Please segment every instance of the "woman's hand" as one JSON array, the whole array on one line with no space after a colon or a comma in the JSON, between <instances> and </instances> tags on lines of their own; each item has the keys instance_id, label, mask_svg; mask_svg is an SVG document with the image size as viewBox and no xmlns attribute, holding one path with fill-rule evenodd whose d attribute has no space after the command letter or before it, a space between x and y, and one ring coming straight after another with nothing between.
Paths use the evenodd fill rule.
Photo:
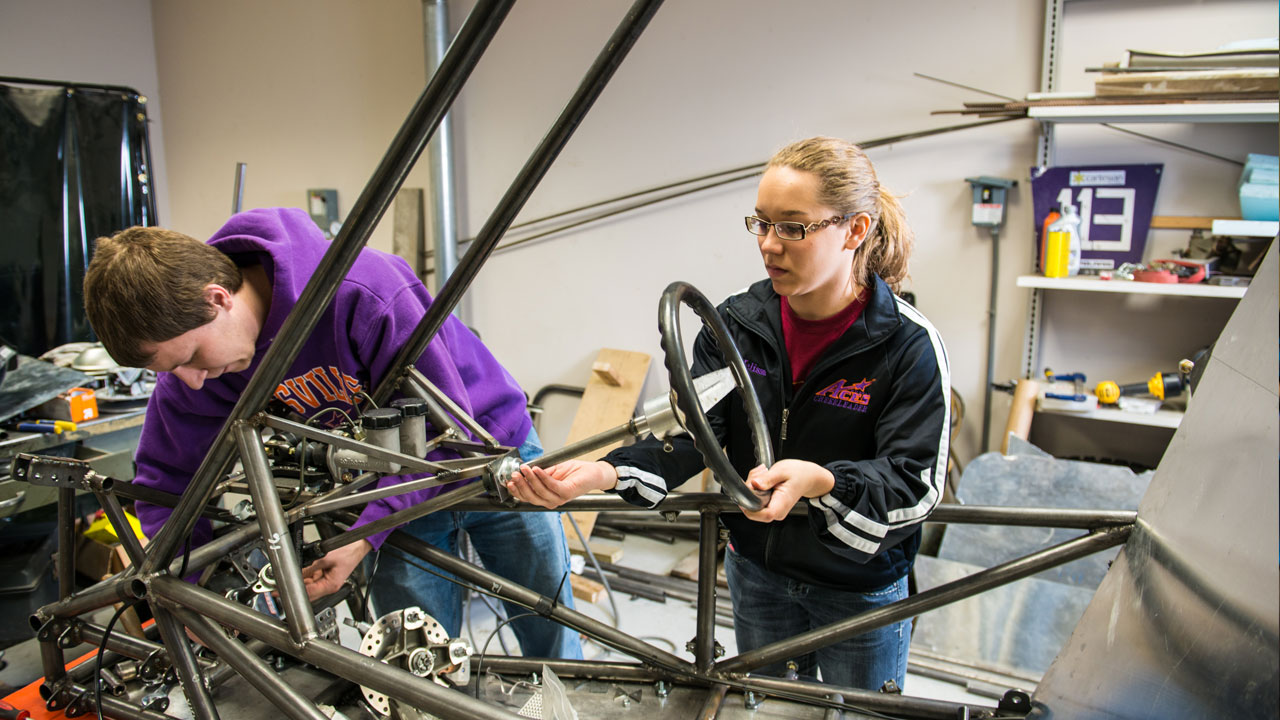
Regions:
<instances>
[{"instance_id":1,"label":"woman's hand","mask_svg":"<svg viewBox=\"0 0 1280 720\"><path fill-rule=\"evenodd\" d=\"M513 473L506 488L518 500L543 507L553 509L592 490L608 490L616 487L618 479L616 468L604 461L589 462L570 460L545 469L522 465L519 472Z\"/></svg>"},{"instance_id":2,"label":"woman's hand","mask_svg":"<svg viewBox=\"0 0 1280 720\"><path fill-rule=\"evenodd\" d=\"M304 586L309 599L313 601L333 593L339 589L364 557L373 549L368 540L363 539L358 542L351 543L330 551L324 556L302 570Z\"/></svg>"},{"instance_id":3,"label":"woman's hand","mask_svg":"<svg viewBox=\"0 0 1280 720\"><path fill-rule=\"evenodd\" d=\"M750 519L760 522L771 522L785 518L795 504L803 498L819 497L828 493L834 488L834 475L824 467L811 462L793 459L786 459L775 462L768 470L762 465L751 470L745 482L750 489L762 492L772 490L772 494L767 504L759 511L743 510L743 514Z\"/></svg>"}]
</instances>

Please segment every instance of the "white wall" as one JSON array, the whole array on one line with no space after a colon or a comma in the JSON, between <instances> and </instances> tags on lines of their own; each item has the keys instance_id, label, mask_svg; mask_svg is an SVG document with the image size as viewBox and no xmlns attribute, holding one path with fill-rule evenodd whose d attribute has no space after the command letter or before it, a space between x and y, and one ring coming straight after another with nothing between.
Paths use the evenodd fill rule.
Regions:
<instances>
[{"instance_id":1,"label":"white wall","mask_svg":"<svg viewBox=\"0 0 1280 720\"><path fill-rule=\"evenodd\" d=\"M1038 89L1042 8L1030 1L876 3L703 0L665 4L520 216L525 219L648 187L763 160L789 140L820 133L865 140L973 120L929 113L989 97L913 77L916 71L1018 98ZM164 105L164 143L170 172L162 221L197 236L210 234L229 213L235 162L248 162L246 206L302 205L308 187L337 187L342 213L348 212L424 84L421 8L417 0L276 0L272 2L167 0L151 4L159 93L147 93ZM740 220L754 205L754 182L746 181L494 254L471 289L463 313L531 394L548 383L583 384L597 349L610 346L657 354L656 307L661 289L677 278L694 283L715 301L761 277L760 260ZM996 379L1017 376L1028 292L1013 288L1013 278L1031 265L1029 167L1034 161L1035 124L1019 121L872 150L883 183L900 193L918 237L910 287L949 345L955 385L971 411L957 451L966 459L977 453L985 363L991 236L970 226L968 176L988 175L1020 179L1002 240ZM630 4L624 0L527 0L517 4L454 106L462 235L477 233ZM1276 26L1272 0L1126 2L1122 26L1107 18L1107 32L1075 20L1073 46L1122 49L1130 44L1163 47L1167 32L1132 36L1164 18L1193 17L1188 26L1233 38ZM99 8L138 15L141 3L24 3L43 19L39 42L49 45L68 24L90 38L114 16ZM109 43L62 43L44 56L75 56L86 66L141 49L114 36ZM1074 0L1068 15L1087 19L1119 4ZM460 26L473 2L449 0L452 25ZM371 243L391 248L390 220L383 220ZM1008 400L997 395L992 426L1003 428ZM406 185L425 186L425 171L417 169ZM545 432L552 446L563 438L564 428ZM654 369L649 394L666 386Z\"/></svg>"},{"instance_id":2,"label":"white wall","mask_svg":"<svg viewBox=\"0 0 1280 720\"><path fill-rule=\"evenodd\" d=\"M731 3L669 3L664 6L528 206L529 217L684 178L766 160L779 145L812 134L829 134L864 140L973 120L930 116L930 110L959 107L974 94L912 77L913 70L1018 96L1036 87L1040 10L1030 2L1001 2L979 21L963 3L925 2L910 18L887 4L832 2L789 4L756 1ZM754 240L740 225L755 203L755 181L746 181L495 255L474 286L470 318L530 389L552 382L581 383L599 346L658 351L656 313L659 294L671 280L689 280L715 301L763 276ZM1034 126L1021 122L872 150L883 183L901 194L918 239L911 287L949 344L957 387L974 407L984 369L990 238L970 225L968 175L1024 176L1033 150ZM571 91L628 4L617 2L589 4L564 2L517 6L509 22L518 28L536 24L541 32L500 35L463 99L466 225L474 232ZM1013 346L1020 336L1023 310L1011 304L1001 319L1002 343ZM1028 264L1029 243L1005 242L1004 277ZM1016 200L1010 217L1012 227L1027 227L1026 203ZM970 425L962 452L971 456L978 428ZM651 390L666 387L656 360ZM1016 367L1012 356L997 372L1010 378Z\"/></svg>"}]
</instances>

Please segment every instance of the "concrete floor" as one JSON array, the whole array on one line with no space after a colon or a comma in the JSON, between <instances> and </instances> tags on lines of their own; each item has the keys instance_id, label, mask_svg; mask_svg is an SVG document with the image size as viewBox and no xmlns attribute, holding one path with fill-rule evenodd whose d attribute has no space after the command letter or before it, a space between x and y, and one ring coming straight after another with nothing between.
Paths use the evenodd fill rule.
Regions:
<instances>
[{"instance_id":1,"label":"concrete floor","mask_svg":"<svg viewBox=\"0 0 1280 720\"><path fill-rule=\"evenodd\" d=\"M615 598L618 618L607 599L595 604L577 602L578 610L681 657L693 659L684 647L695 635L696 610L691 604L670 599L663 603L621 595ZM651 686L633 684L625 687L626 693L641 700L624 699L619 685L570 679L564 682L581 717L625 717L641 713L649 720L692 717L703 704L707 690L694 688L678 689L665 698L657 698ZM697 544L679 539L672 545L636 535L627 535L620 564L665 576ZM904 690L907 695L993 707L996 701L967 691L963 686L909 672ZM39 650L34 640L9 647L4 654L5 666L0 672L0 682L16 689L41 677ZM827 717L822 709L807 708L771 698L758 708L747 710L743 696L730 694L722 707L721 718L750 717L759 720L775 717ZM473 601L470 622L462 631L478 653L488 641L488 654L502 654L501 641L490 639L498 620L484 602ZM517 710L535 694L518 679L487 674L475 680L486 694ZM228 717L277 717L247 685L221 688L216 697L220 707L225 701L239 706ZM590 660L629 661L627 656L590 641L584 644L584 656ZM725 649L726 657L737 653L732 629L716 627L716 639ZM173 691L168 714L178 718L190 716L180 690ZM342 643L350 648L359 644L359 632L342 625ZM513 655L519 652L514 637L505 627L500 634ZM321 678L303 678L295 682L319 689L330 685ZM95 649L87 646L65 651L69 659ZM359 708L344 708L351 719L364 715Z\"/></svg>"}]
</instances>

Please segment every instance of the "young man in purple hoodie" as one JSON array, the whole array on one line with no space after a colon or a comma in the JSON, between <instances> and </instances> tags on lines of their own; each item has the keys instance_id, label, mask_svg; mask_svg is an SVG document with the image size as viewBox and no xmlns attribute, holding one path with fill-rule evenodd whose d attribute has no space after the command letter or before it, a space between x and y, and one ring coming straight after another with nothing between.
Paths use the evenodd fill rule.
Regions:
<instances>
[{"instance_id":1,"label":"young man in purple hoodie","mask_svg":"<svg viewBox=\"0 0 1280 720\"><path fill-rule=\"evenodd\" d=\"M178 494L184 490L329 246L309 216L295 208L251 210L232 217L206 244L182 234L158 228L135 227L99 240L85 278L86 312L96 333L118 363L156 370L160 376L150 401L136 457L136 484ZM360 254L274 394L276 399L304 418L355 413L359 394L375 388L433 300L403 259L366 248ZM412 521L399 530L454 552L460 530L466 530L487 568L572 608L568 553L560 518L554 513L440 512ZM505 446L518 447L525 461L542 453L521 388L473 333L451 315L414 366ZM460 635L462 588L407 563L399 553L386 553L375 562L370 594L379 614L416 604L438 620L452 638ZM389 531L337 549L303 570L308 594L314 598L336 591L367 554L380 548ZM528 617L511 623L526 656L582 658L578 634L546 619ZM355 525L364 525L440 494L438 487L368 502ZM172 510L139 501L136 512L147 535L155 534ZM202 519L191 540L197 547L213 537L210 524ZM381 477L377 488L405 481L405 476ZM512 617L524 609L508 605Z\"/></svg>"}]
</instances>

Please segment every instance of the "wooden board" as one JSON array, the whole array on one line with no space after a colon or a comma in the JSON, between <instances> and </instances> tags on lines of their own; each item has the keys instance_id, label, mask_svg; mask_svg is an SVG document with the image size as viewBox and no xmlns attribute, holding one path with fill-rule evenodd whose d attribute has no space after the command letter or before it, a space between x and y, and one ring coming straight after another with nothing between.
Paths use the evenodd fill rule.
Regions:
<instances>
[{"instance_id":1,"label":"wooden board","mask_svg":"<svg viewBox=\"0 0 1280 720\"><path fill-rule=\"evenodd\" d=\"M579 575L571 575L570 580L574 598L592 603L596 602L603 596L605 589L602 583L587 578Z\"/></svg>"},{"instance_id":2,"label":"wooden board","mask_svg":"<svg viewBox=\"0 0 1280 720\"><path fill-rule=\"evenodd\" d=\"M1274 69L1245 69L1237 70L1180 72L1180 71L1108 74L1095 80L1095 95L1099 97L1119 96L1203 95L1205 100L1212 100L1215 95L1227 93L1265 93L1273 95L1280 90L1280 82Z\"/></svg>"},{"instance_id":3,"label":"wooden board","mask_svg":"<svg viewBox=\"0 0 1280 720\"><path fill-rule=\"evenodd\" d=\"M650 354L605 348L598 353L565 444L577 442L627 422L634 414L651 360ZM589 540L596 516L595 512L576 512L572 515L585 537ZM563 521L570 549L582 549L571 524L566 517ZM585 461L596 460L622 443L616 443L576 458ZM593 369L606 366L610 371L602 374Z\"/></svg>"},{"instance_id":4,"label":"wooden board","mask_svg":"<svg viewBox=\"0 0 1280 720\"><path fill-rule=\"evenodd\" d=\"M620 561L623 556L623 547L617 542L608 542L597 539L589 541L590 549L598 561L614 564ZM586 552L578 542L575 535L569 544L570 553L586 556Z\"/></svg>"},{"instance_id":5,"label":"wooden board","mask_svg":"<svg viewBox=\"0 0 1280 720\"><path fill-rule=\"evenodd\" d=\"M677 563L668 574L672 576L694 581L698 581L699 569L699 550L694 549ZM717 586L728 588L723 562L717 562Z\"/></svg>"}]
</instances>

